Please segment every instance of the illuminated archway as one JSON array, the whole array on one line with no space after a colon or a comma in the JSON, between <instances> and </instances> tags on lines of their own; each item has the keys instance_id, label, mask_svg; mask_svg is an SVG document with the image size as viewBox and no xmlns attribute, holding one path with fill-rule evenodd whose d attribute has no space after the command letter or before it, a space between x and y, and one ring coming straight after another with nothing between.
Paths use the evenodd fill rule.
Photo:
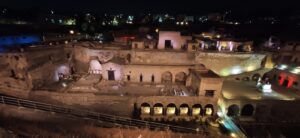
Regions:
<instances>
[{"instance_id":1,"label":"illuminated archway","mask_svg":"<svg viewBox=\"0 0 300 138\"><path fill-rule=\"evenodd\" d=\"M254 107L250 104L245 104L247 105L244 105L241 111L241 116L252 116L254 111Z\"/></svg>"},{"instance_id":2,"label":"illuminated archway","mask_svg":"<svg viewBox=\"0 0 300 138\"><path fill-rule=\"evenodd\" d=\"M57 81L66 77L70 75L70 70L69 66L65 65L60 65L62 66L57 67L54 74L54 80Z\"/></svg>"},{"instance_id":3,"label":"illuminated archway","mask_svg":"<svg viewBox=\"0 0 300 138\"><path fill-rule=\"evenodd\" d=\"M164 72L161 77L161 82L164 83L172 83L172 73L170 72Z\"/></svg>"},{"instance_id":4,"label":"illuminated archway","mask_svg":"<svg viewBox=\"0 0 300 138\"><path fill-rule=\"evenodd\" d=\"M91 74L102 74L102 66L98 60L92 60L90 61L89 72Z\"/></svg>"},{"instance_id":5,"label":"illuminated archway","mask_svg":"<svg viewBox=\"0 0 300 138\"><path fill-rule=\"evenodd\" d=\"M141 114L146 115L150 115L151 111L151 109L150 104L146 103L142 103L144 104L141 104Z\"/></svg>"},{"instance_id":6,"label":"illuminated archway","mask_svg":"<svg viewBox=\"0 0 300 138\"><path fill-rule=\"evenodd\" d=\"M211 104L207 104L209 105L206 105L204 109L205 109L204 115L211 116L212 116L214 112L213 105Z\"/></svg>"},{"instance_id":7,"label":"illuminated archway","mask_svg":"<svg viewBox=\"0 0 300 138\"><path fill-rule=\"evenodd\" d=\"M202 108L200 104L196 104L192 106L192 115L195 116L201 115L201 110Z\"/></svg>"},{"instance_id":8,"label":"illuminated archway","mask_svg":"<svg viewBox=\"0 0 300 138\"><path fill-rule=\"evenodd\" d=\"M185 116L185 115L189 115L189 106L186 104L181 104L179 110L180 108L180 113L178 114Z\"/></svg>"},{"instance_id":9,"label":"illuminated archway","mask_svg":"<svg viewBox=\"0 0 300 138\"><path fill-rule=\"evenodd\" d=\"M186 83L187 76L184 72L180 72L176 74L175 77L175 81L177 84L181 84L185 85Z\"/></svg>"},{"instance_id":10,"label":"illuminated archway","mask_svg":"<svg viewBox=\"0 0 300 138\"><path fill-rule=\"evenodd\" d=\"M232 105L228 107L227 116L234 117L238 116L239 114L239 107L235 104Z\"/></svg>"},{"instance_id":11,"label":"illuminated archway","mask_svg":"<svg viewBox=\"0 0 300 138\"><path fill-rule=\"evenodd\" d=\"M168 116L172 116L176 115L177 111L176 105L172 103L167 105L166 114Z\"/></svg>"},{"instance_id":12,"label":"illuminated archway","mask_svg":"<svg viewBox=\"0 0 300 138\"><path fill-rule=\"evenodd\" d=\"M156 103L153 107L153 115L163 115L163 110L164 112L163 108L163 105L160 103Z\"/></svg>"}]
</instances>

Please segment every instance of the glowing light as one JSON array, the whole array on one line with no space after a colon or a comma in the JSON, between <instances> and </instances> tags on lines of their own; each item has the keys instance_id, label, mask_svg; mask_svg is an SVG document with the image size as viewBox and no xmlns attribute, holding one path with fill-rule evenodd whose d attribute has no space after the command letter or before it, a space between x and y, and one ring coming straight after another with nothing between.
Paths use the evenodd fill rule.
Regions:
<instances>
[{"instance_id":1,"label":"glowing light","mask_svg":"<svg viewBox=\"0 0 300 138\"><path fill-rule=\"evenodd\" d=\"M265 93L271 93L272 92L271 85L272 84L266 84L262 85L262 91Z\"/></svg>"},{"instance_id":2,"label":"glowing light","mask_svg":"<svg viewBox=\"0 0 300 138\"><path fill-rule=\"evenodd\" d=\"M150 107L141 107L142 111L142 114L150 114Z\"/></svg>"},{"instance_id":3,"label":"glowing light","mask_svg":"<svg viewBox=\"0 0 300 138\"><path fill-rule=\"evenodd\" d=\"M230 51L234 50L233 49L233 44L230 40L229 45Z\"/></svg>"},{"instance_id":4,"label":"glowing light","mask_svg":"<svg viewBox=\"0 0 300 138\"><path fill-rule=\"evenodd\" d=\"M292 86L295 79L293 77L289 76L288 79L288 83L287 88L290 88Z\"/></svg>"},{"instance_id":5,"label":"glowing light","mask_svg":"<svg viewBox=\"0 0 300 138\"><path fill-rule=\"evenodd\" d=\"M235 133L230 133L230 136L234 138L237 136Z\"/></svg>"},{"instance_id":6,"label":"glowing light","mask_svg":"<svg viewBox=\"0 0 300 138\"><path fill-rule=\"evenodd\" d=\"M168 107L167 110L167 115L174 115L176 110L176 108L174 107Z\"/></svg>"},{"instance_id":7,"label":"glowing light","mask_svg":"<svg viewBox=\"0 0 300 138\"><path fill-rule=\"evenodd\" d=\"M206 108L205 113L207 115L212 115L212 108Z\"/></svg>"},{"instance_id":8,"label":"glowing light","mask_svg":"<svg viewBox=\"0 0 300 138\"><path fill-rule=\"evenodd\" d=\"M177 25L179 25L179 22L176 22Z\"/></svg>"},{"instance_id":9,"label":"glowing light","mask_svg":"<svg viewBox=\"0 0 300 138\"><path fill-rule=\"evenodd\" d=\"M295 67L297 68L293 68L290 72L296 74L300 74L300 67Z\"/></svg>"},{"instance_id":10,"label":"glowing light","mask_svg":"<svg viewBox=\"0 0 300 138\"><path fill-rule=\"evenodd\" d=\"M223 69L220 73L221 76L226 76L230 75L230 71L227 69Z\"/></svg>"},{"instance_id":11,"label":"glowing light","mask_svg":"<svg viewBox=\"0 0 300 138\"><path fill-rule=\"evenodd\" d=\"M201 110L201 108L193 108L193 113L191 114L195 115L199 115Z\"/></svg>"},{"instance_id":12,"label":"glowing light","mask_svg":"<svg viewBox=\"0 0 300 138\"><path fill-rule=\"evenodd\" d=\"M248 72L255 70L255 66L251 65L247 67L246 70Z\"/></svg>"},{"instance_id":13,"label":"glowing light","mask_svg":"<svg viewBox=\"0 0 300 138\"><path fill-rule=\"evenodd\" d=\"M184 25L184 22L179 23L182 25Z\"/></svg>"},{"instance_id":14,"label":"glowing light","mask_svg":"<svg viewBox=\"0 0 300 138\"><path fill-rule=\"evenodd\" d=\"M69 32L70 34L74 34L74 30L70 30Z\"/></svg>"},{"instance_id":15,"label":"glowing light","mask_svg":"<svg viewBox=\"0 0 300 138\"><path fill-rule=\"evenodd\" d=\"M62 84L63 87L67 87L67 85L64 81Z\"/></svg>"},{"instance_id":16,"label":"glowing light","mask_svg":"<svg viewBox=\"0 0 300 138\"><path fill-rule=\"evenodd\" d=\"M236 67L234 67L231 71L232 74L238 74L242 73L242 69L238 66Z\"/></svg>"},{"instance_id":17,"label":"glowing light","mask_svg":"<svg viewBox=\"0 0 300 138\"><path fill-rule=\"evenodd\" d=\"M156 27L155 32L158 33L159 31L158 27L157 29Z\"/></svg>"},{"instance_id":18,"label":"glowing light","mask_svg":"<svg viewBox=\"0 0 300 138\"><path fill-rule=\"evenodd\" d=\"M218 35L215 37L219 38L222 36Z\"/></svg>"},{"instance_id":19,"label":"glowing light","mask_svg":"<svg viewBox=\"0 0 300 138\"><path fill-rule=\"evenodd\" d=\"M180 114L183 115L187 115L188 113L188 108L186 107L181 107L180 110Z\"/></svg>"},{"instance_id":20,"label":"glowing light","mask_svg":"<svg viewBox=\"0 0 300 138\"><path fill-rule=\"evenodd\" d=\"M163 112L163 108L161 107L154 107L154 114L157 115L161 115Z\"/></svg>"},{"instance_id":21,"label":"glowing light","mask_svg":"<svg viewBox=\"0 0 300 138\"><path fill-rule=\"evenodd\" d=\"M283 85L284 79L286 76L285 74L280 74L279 84L282 85Z\"/></svg>"},{"instance_id":22,"label":"glowing light","mask_svg":"<svg viewBox=\"0 0 300 138\"><path fill-rule=\"evenodd\" d=\"M277 69L282 70L284 70L288 68L288 66L283 64L280 65L279 66L278 64Z\"/></svg>"}]
</instances>

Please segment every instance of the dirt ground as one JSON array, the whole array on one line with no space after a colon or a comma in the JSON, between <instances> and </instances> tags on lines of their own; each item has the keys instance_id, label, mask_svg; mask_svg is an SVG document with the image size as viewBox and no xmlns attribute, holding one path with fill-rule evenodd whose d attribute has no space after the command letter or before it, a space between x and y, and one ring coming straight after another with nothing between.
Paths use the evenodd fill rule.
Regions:
<instances>
[{"instance_id":1,"label":"dirt ground","mask_svg":"<svg viewBox=\"0 0 300 138\"><path fill-rule=\"evenodd\" d=\"M102 122L97 122L90 120L79 119L71 116L64 116L59 114L49 113L41 111L4 105L0 105L0 138L23 137L28 137L37 138L41 137L58 138L192 138L213 137L211 136L206 136L202 134L197 134L177 133L169 131L152 130L146 129L142 129L130 127L117 127L113 124Z\"/></svg>"}]
</instances>

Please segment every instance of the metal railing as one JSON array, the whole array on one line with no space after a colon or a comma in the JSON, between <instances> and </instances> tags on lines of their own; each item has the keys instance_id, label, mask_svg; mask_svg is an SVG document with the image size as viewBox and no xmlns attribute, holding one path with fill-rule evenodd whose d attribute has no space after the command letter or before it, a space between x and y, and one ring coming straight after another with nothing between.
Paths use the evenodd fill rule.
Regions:
<instances>
[{"instance_id":1,"label":"metal railing","mask_svg":"<svg viewBox=\"0 0 300 138\"><path fill-rule=\"evenodd\" d=\"M191 128L180 126L173 125L154 122L128 118L124 117L117 116L100 113L91 111L74 109L68 107L60 106L39 102L28 100L22 99L6 96L1 96L0 99L0 103L3 104L15 106L28 108L42 110L44 111L57 113L75 116L75 117L79 117L85 119L89 119L117 124L136 127L163 130L171 130L176 132L193 133L199 133L206 134L206 133L198 128Z\"/></svg>"}]
</instances>

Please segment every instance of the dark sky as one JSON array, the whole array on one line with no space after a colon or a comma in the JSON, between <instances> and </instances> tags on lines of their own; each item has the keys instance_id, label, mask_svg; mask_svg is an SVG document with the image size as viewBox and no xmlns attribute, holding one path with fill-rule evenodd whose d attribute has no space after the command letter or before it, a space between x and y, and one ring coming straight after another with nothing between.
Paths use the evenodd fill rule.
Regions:
<instances>
[{"instance_id":1,"label":"dark sky","mask_svg":"<svg viewBox=\"0 0 300 138\"><path fill-rule=\"evenodd\" d=\"M299 8L296 6L299 5L296 1L286 0L0 0L0 7L5 7L9 8L22 9L37 7L41 9L51 9L65 11L93 12L107 12L111 11L116 12L145 12L149 11L160 12L175 12L196 13L200 13L214 11L221 11L229 9L243 13L257 12L274 13L279 14L289 12L299 12Z\"/></svg>"}]
</instances>

